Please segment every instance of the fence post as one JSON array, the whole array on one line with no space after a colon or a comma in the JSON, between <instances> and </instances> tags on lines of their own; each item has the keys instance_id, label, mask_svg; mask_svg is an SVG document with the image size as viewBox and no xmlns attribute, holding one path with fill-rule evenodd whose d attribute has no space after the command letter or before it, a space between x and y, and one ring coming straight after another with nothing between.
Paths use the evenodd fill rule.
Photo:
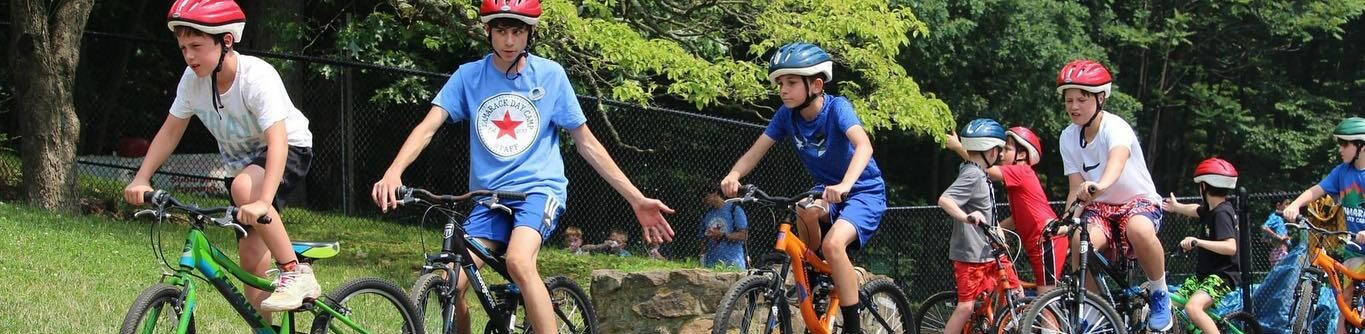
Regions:
<instances>
[{"instance_id":1,"label":"fence post","mask_svg":"<svg viewBox=\"0 0 1365 334\"><path fill-rule=\"evenodd\" d=\"M1242 310L1255 315L1251 294L1252 266L1250 253L1251 249L1251 235L1250 231L1251 227L1249 212L1250 200L1246 187L1239 187L1237 196L1238 234L1238 241L1237 250L1240 272L1240 284L1242 291Z\"/></svg>"}]
</instances>

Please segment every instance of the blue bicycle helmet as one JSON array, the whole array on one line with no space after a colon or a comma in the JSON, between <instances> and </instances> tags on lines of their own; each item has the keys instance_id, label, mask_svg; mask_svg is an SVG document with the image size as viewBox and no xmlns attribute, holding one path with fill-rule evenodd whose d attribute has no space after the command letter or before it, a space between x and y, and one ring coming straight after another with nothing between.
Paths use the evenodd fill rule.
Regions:
<instances>
[{"instance_id":1,"label":"blue bicycle helmet","mask_svg":"<svg viewBox=\"0 0 1365 334\"><path fill-rule=\"evenodd\" d=\"M994 120L981 118L973 120L963 128L960 135L963 146L967 151L986 151L994 147L1003 147L1007 136L1006 129Z\"/></svg>"},{"instance_id":2,"label":"blue bicycle helmet","mask_svg":"<svg viewBox=\"0 0 1365 334\"><path fill-rule=\"evenodd\" d=\"M832 64L832 59L829 54L816 45L802 42L795 42L783 46L772 56L768 68L769 72L768 79L776 85L778 76L792 74L805 77L822 74L826 82L831 81L833 77Z\"/></svg>"}]
</instances>

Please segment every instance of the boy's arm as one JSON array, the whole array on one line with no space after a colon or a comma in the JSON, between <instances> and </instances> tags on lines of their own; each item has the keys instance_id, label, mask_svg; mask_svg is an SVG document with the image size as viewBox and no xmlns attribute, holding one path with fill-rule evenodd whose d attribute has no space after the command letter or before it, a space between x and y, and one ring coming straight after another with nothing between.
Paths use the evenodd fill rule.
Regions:
<instances>
[{"instance_id":1,"label":"boy's arm","mask_svg":"<svg viewBox=\"0 0 1365 334\"><path fill-rule=\"evenodd\" d=\"M939 196L938 204L945 212L949 217L957 221L965 223L971 223L968 219L969 214L962 210L955 200L947 196ZM982 217L978 217L979 220Z\"/></svg>"},{"instance_id":2,"label":"boy's arm","mask_svg":"<svg viewBox=\"0 0 1365 334\"><path fill-rule=\"evenodd\" d=\"M629 202L642 228L642 233L647 242L668 242L672 240L674 232L662 214L667 213L671 214L675 211L659 200L646 197L633 185L590 130L587 123L569 130L578 152L597 172L608 183Z\"/></svg>"},{"instance_id":3,"label":"boy's arm","mask_svg":"<svg viewBox=\"0 0 1365 334\"><path fill-rule=\"evenodd\" d=\"M846 130L845 134L854 148L854 152L845 174L839 184L826 186L824 191L823 198L826 202L835 203L843 202L844 198L851 191L851 187L857 182L872 157L873 149L869 138L866 133L860 125L853 125Z\"/></svg>"},{"instance_id":4,"label":"boy's arm","mask_svg":"<svg viewBox=\"0 0 1365 334\"><path fill-rule=\"evenodd\" d=\"M255 222L258 217L265 216L270 208L282 178L289 150L285 121L281 120L274 123L265 129L264 133L267 145L266 154L266 160L260 193L256 195L257 201L241 206L238 212L238 221Z\"/></svg>"},{"instance_id":5,"label":"boy's arm","mask_svg":"<svg viewBox=\"0 0 1365 334\"><path fill-rule=\"evenodd\" d=\"M150 187L150 180L156 171L168 158L177 146L190 122L190 118L181 118L168 114L162 126L151 143L147 153L144 157L142 163L134 177L124 190L125 201L134 205L143 205L143 193L154 190Z\"/></svg>"},{"instance_id":6,"label":"boy's arm","mask_svg":"<svg viewBox=\"0 0 1365 334\"><path fill-rule=\"evenodd\" d=\"M1219 241L1199 239L1190 237L1185 240L1197 247L1203 248L1218 254L1228 256L1234 255L1236 251L1237 245L1236 239L1231 238Z\"/></svg>"},{"instance_id":7,"label":"boy's arm","mask_svg":"<svg viewBox=\"0 0 1365 334\"><path fill-rule=\"evenodd\" d=\"M406 168L415 160L429 143L437 130L449 116L447 111L440 107L433 105L426 116L414 128L402 145L396 156L379 181L375 183L372 189L372 198L383 212L398 206L395 190L402 185L401 177Z\"/></svg>"},{"instance_id":8,"label":"boy's arm","mask_svg":"<svg viewBox=\"0 0 1365 334\"><path fill-rule=\"evenodd\" d=\"M954 132L949 134L945 134L945 148L955 153L964 160L968 160L969 156L967 151L963 147L958 135Z\"/></svg>"},{"instance_id":9,"label":"boy's arm","mask_svg":"<svg viewBox=\"0 0 1365 334\"><path fill-rule=\"evenodd\" d=\"M1284 218L1287 223L1297 223L1297 219L1299 215L1300 207L1309 202L1326 195L1326 193L1319 184L1314 186L1306 190L1298 196L1295 200L1285 207L1283 211Z\"/></svg>"},{"instance_id":10,"label":"boy's arm","mask_svg":"<svg viewBox=\"0 0 1365 334\"><path fill-rule=\"evenodd\" d=\"M1079 191L1078 191L1085 182L1082 175L1079 173L1067 174L1068 180L1068 185L1069 189L1066 201L1066 207L1069 207L1080 198L1078 196ZM1058 217L1064 219L1068 217Z\"/></svg>"},{"instance_id":11,"label":"boy's arm","mask_svg":"<svg viewBox=\"0 0 1365 334\"><path fill-rule=\"evenodd\" d=\"M769 149L777 142L765 134L761 134L752 146L736 162L721 182L722 191L726 197L733 197L737 195L739 184L739 179L747 175L764 156Z\"/></svg>"},{"instance_id":12,"label":"boy's arm","mask_svg":"<svg viewBox=\"0 0 1365 334\"><path fill-rule=\"evenodd\" d=\"M1163 210L1194 218L1199 218L1198 209L1200 205L1191 203L1187 204L1178 202L1172 192L1167 199L1166 198L1163 204Z\"/></svg>"},{"instance_id":13,"label":"boy's arm","mask_svg":"<svg viewBox=\"0 0 1365 334\"><path fill-rule=\"evenodd\" d=\"M1096 196L1104 192L1117 181L1123 171L1130 156L1131 152L1127 146L1117 146L1108 150L1108 154L1104 169L1099 182L1093 182L1087 181L1083 183L1078 198L1087 201ZM1090 185L1094 185L1095 189L1093 193L1083 190Z\"/></svg>"}]
</instances>

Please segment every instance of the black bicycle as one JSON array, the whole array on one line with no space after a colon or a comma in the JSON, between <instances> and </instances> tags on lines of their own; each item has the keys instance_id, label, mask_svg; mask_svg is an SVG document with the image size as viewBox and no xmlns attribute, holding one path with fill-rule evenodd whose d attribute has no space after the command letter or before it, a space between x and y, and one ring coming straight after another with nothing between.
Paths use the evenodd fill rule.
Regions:
<instances>
[{"instance_id":1,"label":"black bicycle","mask_svg":"<svg viewBox=\"0 0 1365 334\"><path fill-rule=\"evenodd\" d=\"M1082 207L1082 202L1076 201L1058 219L1048 222L1044 227L1043 241L1059 234L1079 234L1079 243L1072 247L1084 259L1074 271L1062 277L1057 288L1035 298L1021 318L1020 327L1029 333L1105 333L1124 334L1133 329L1145 328L1148 291L1144 289L1133 289L1129 282L1133 261L1125 256L1123 243L1116 240L1110 242L1119 259L1112 262L1096 253L1090 240L1090 232L1083 221L1074 217L1074 213ZM1099 287L1100 294L1087 290L1087 280ZM1115 227L1113 236L1119 236Z\"/></svg>"},{"instance_id":2,"label":"black bicycle","mask_svg":"<svg viewBox=\"0 0 1365 334\"><path fill-rule=\"evenodd\" d=\"M532 333L533 329L523 307L521 290L511 279L507 267L504 252L491 250L476 239L467 235L462 223L467 218L455 208L457 204L468 201L511 215L513 210L498 202L503 199L525 199L526 193L479 190L456 196L448 195L436 195L419 188L400 187L397 191L400 205L417 204L425 205L428 213L435 211L446 217L440 253L427 255L421 272L412 289L413 303L426 328L431 328L433 333L455 334L457 325L454 318L457 289L450 277L459 277L457 270L464 271L474 292L488 317L484 332L490 334ZM550 294L559 333L596 333L595 314L587 294L571 279L561 276L545 279L545 285ZM476 256L506 280L507 284L486 284L475 263L466 254Z\"/></svg>"}]
</instances>

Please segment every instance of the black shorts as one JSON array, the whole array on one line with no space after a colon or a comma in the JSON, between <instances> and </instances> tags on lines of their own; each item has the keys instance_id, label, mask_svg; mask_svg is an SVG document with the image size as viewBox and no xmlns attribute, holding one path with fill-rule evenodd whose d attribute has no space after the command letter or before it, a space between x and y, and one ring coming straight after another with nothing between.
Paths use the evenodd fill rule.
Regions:
<instances>
[{"instance_id":1,"label":"black shorts","mask_svg":"<svg viewBox=\"0 0 1365 334\"><path fill-rule=\"evenodd\" d=\"M278 189L272 202L272 206L278 211L282 210L286 204L286 200L293 190L304 183L311 166L313 155L311 147L289 146L284 172ZM263 151L252 160L247 166L256 165L265 168L266 162L266 153ZM233 182L236 177L229 177L224 179L230 197Z\"/></svg>"}]
</instances>

